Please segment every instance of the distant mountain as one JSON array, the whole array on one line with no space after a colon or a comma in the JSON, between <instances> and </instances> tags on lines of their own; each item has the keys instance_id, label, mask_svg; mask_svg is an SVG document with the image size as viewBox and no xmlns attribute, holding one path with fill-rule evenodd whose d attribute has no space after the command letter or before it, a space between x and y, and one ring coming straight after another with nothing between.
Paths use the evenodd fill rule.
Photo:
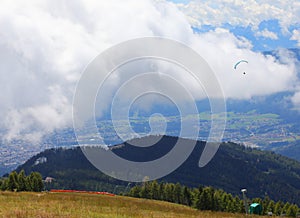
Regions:
<instances>
[{"instance_id":1,"label":"distant mountain","mask_svg":"<svg viewBox=\"0 0 300 218\"><path fill-rule=\"evenodd\" d=\"M208 165L202 168L198 167L199 158L206 143L198 140L195 148L187 160L177 169L172 173L160 180L170 182L176 182L193 187L197 187L200 185L209 185L226 191L235 194L240 194L241 188L247 188L249 197L263 197L267 195L272 199L293 202L300 205L300 163L296 161L274 153L269 151L263 151L249 148L233 143L222 143L217 153ZM114 179L103 174L90 164L79 147L71 149L63 149L63 148L47 150L31 158L24 164L18 167L17 171L24 169L27 174L33 171L39 171L44 177L52 177L56 180L50 184L46 184L48 188L83 189L116 192L124 191L128 183ZM153 146L140 148L130 144L130 141L117 146L111 147L115 153L129 160L142 161L147 161L152 160L164 155L171 149L178 139L177 137L163 136L161 140ZM146 143L150 140L156 140L158 136L149 136L134 140L139 143Z\"/></svg>"},{"instance_id":2,"label":"distant mountain","mask_svg":"<svg viewBox=\"0 0 300 218\"><path fill-rule=\"evenodd\" d=\"M269 147L269 149L275 151L275 152L283 155L294 159L300 161L300 140L294 140L296 141L287 142L289 141L279 142L275 143L275 142L270 144Z\"/></svg>"}]
</instances>

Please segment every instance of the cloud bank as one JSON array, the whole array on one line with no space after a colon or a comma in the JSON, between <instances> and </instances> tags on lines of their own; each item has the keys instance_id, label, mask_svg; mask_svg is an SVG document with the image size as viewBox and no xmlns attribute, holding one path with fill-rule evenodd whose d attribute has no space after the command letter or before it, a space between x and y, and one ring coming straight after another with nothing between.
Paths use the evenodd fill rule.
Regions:
<instances>
[{"instance_id":1,"label":"cloud bank","mask_svg":"<svg viewBox=\"0 0 300 218\"><path fill-rule=\"evenodd\" d=\"M45 135L57 129L72 126L72 100L77 81L88 63L98 54L111 46L123 41L139 37L152 36L166 37L186 44L198 52L208 63L216 73L227 98L247 99L257 95L265 95L288 90L295 90L297 80L294 59L290 58L279 60L272 57L253 52L251 42L244 38L238 38L225 29L219 28L209 32L200 34L193 33L189 20L174 4L161 1L141 0L137 2L132 0L120 1L115 0L109 1L80 0L68 1L32 0L30 4L20 1L2 1L0 9L0 88L0 119L1 137L3 141L22 140L37 142ZM299 3L292 1L290 7L281 9L281 1L276 1L273 6L266 4L259 5L255 0L250 4L234 1L229 1L214 5L205 2L196 10L199 15L196 21L205 24L220 25L226 18L230 18L232 24L257 25L261 19L268 19L273 16L279 16L282 27L299 23L299 18L293 15L299 13ZM247 59L249 63L235 70L233 68L234 64L241 59ZM231 5L237 10L241 10L240 17L231 17ZM193 2L181 10L195 12L195 3ZM188 87L195 82L188 79L183 75L179 75ZM277 54L281 57L286 57L290 54L283 50ZM287 11L286 15L282 17L282 10ZM297 102L298 98L296 94L293 102ZM219 10L226 10L221 16ZM273 11L269 15L266 11ZM114 84L119 84L115 79Z\"/></svg>"},{"instance_id":2,"label":"cloud bank","mask_svg":"<svg viewBox=\"0 0 300 218\"><path fill-rule=\"evenodd\" d=\"M210 25L216 27L220 27L225 24L229 24L233 26L241 26L246 27L250 26L252 29L257 30L261 22L264 21L278 19L281 29L283 33L289 33L289 27L294 26L299 26L300 20L300 2L296 0L288 0L284 1L276 0L251 0L247 1L235 0L217 0L213 1L205 0L193 0L187 4L177 4L180 8L187 16L192 25L200 27L203 25Z\"/></svg>"}]
</instances>

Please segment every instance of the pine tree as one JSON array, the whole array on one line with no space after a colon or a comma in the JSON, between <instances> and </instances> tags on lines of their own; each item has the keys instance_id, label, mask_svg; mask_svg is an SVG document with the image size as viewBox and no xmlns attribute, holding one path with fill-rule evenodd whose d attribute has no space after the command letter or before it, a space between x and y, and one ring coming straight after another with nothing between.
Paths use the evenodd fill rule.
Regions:
<instances>
[{"instance_id":1,"label":"pine tree","mask_svg":"<svg viewBox=\"0 0 300 218\"><path fill-rule=\"evenodd\" d=\"M174 203L181 203L182 201L182 194L181 185L178 183L177 182L174 188Z\"/></svg>"},{"instance_id":2,"label":"pine tree","mask_svg":"<svg viewBox=\"0 0 300 218\"><path fill-rule=\"evenodd\" d=\"M283 207L282 210L282 214L286 214L289 207L290 207L290 203L288 202L286 202Z\"/></svg>"},{"instance_id":3,"label":"pine tree","mask_svg":"<svg viewBox=\"0 0 300 218\"><path fill-rule=\"evenodd\" d=\"M221 194L219 190L216 190L214 193L213 197L214 205L215 203L214 210L219 211L221 210Z\"/></svg>"},{"instance_id":4,"label":"pine tree","mask_svg":"<svg viewBox=\"0 0 300 218\"><path fill-rule=\"evenodd\" d=\"M192 205L192 197L190 189L188 187L184 186L182 190L182 201L181 203L185 205L190 206Z\"/></svg>"},{"instance_id":5,"label":"pine tree","mask_svg":"<svg viewBox=\"0 0 300 218\"><path fill-rule=\"evenodd\" d=\"M18 176L16 172L17 171L14 171L10 173L8 179L8 190L13 191L17 191L19 187L18 186Z\"/></svg>"},{"instance_id":6,"label":"pine tree","mask_svg":"<svg viewBox=\"0 0 300 218\"><path fill-rule=\"evenodd\" d=\"M266 214L268 211L267 210L270 200L269 196L265 196L261 204L262 206L262 214Z\"/></svg>"},{"instance_id":7,"label":"pine tree","mask_svg":"<svg viewBox=\"0 0 300 218\"><path fill-rule=\"evenodd\" d=\"M148 192L146 186L144 185L141 189L140 193L140 197L143 198L149 198Z\"/></svg>"},{"instance_id":8,"label":"pine tree","mask_svg":"<svg viewBox=\"0 0 300 218\"><path fill-rule=\"evenodd\" d=\"M213 210L213 198L212 189L210 187L206 187L206 189L205 187L199 197L198 208L198 209L203 210Z\"/></svg>"},{"instance_id":9,"label":"pine tree","mask_svg":"<svg viewBox=\"0 0 300 218\"><path fill-rule=\"evenodd\" d=\"M286 212L286 215L290 217L296 217L297 216L298 208L296 205L293 204L289 206Z\"/></svg>"},{"instance_id":10,"label":"pine tree","mask_svg":"<svg viewBox=\"0 0 300 218\"><path fill-rule=\"evenodd\" d=\"M158 200L160 199L159 186L156 180L152 182L150 186L151 191L152 199Z\"/></svg>"},{"instance_id":11,"label":"pine tree","mask_svg":"<svg viewBox=\"0 0 300 218\"><path fill-rule=\"evenodd\" d=\"M41 174L37 172L33 172L34 176L33 177L33 183L34 187L33 191L37 192L41 192L43 190L44 186Z\"/></svg>"},{"instance_id":12,"label":"pine tree","mask_svg":"<svg viewBox=\"0 0 300 218\"><path fill-rule=\"evenodd\" d=\"M18 181L19 191L26 191L26 180L25 171L23 170L21 170L18 175Z\"/></svg>"},{"instance_id":13,"label":"pine tree","mask_svg":"<svg viewBox=\"0 0 300 218\"><path fill-rule=\"evenodd\" d=\"M165 182L164 184L163 182L159 184L159 200L166 200L165 197Z\"/></svg>"},{"instance_id":14,"label":"pine tree","mask_svg":"<svg viewBox=\"0 0 300 218\"><path fill-rule=\"evenodd\" d=\"M174 202L173 188L174 184L173 186L171 183L167 183L166 182L164 191L165 199L165 200L170 202Z\"/></svg>"},{"instance_id":15,"label":"pine tree","mask_svg":"<svg viewBox=\"0 0 300 218\"><path fill-rule=\"evenodd\" d=\"M274 213L275 209L275 202L272 200L270 200L268 205L267 208L266 212L270 212Z\"/></svg>"},{"instance_id":16,"label":"pine tree","mask_svg":"<svg viewBox=\"0 0 300 218\"><path fill-rule=\"evenodd\" d=\"M192 207L197 208L195 209L200 209L200 196L202 192L199 191L199 189L194 188L191 193L192 193Z\"/></svg>"},{"instance_id":17,"label":"pine tree","mask_svg":"<svg viewBox=\"0 0 300 218\"><path fill-rule=\"evenodd\" d=\"M130 196L140 198L141 187L139 186L133 186L135 187L131 188L128 194Z\"/></svg>"},{"instance_id":18,"label":"pine tree","mask_svg":"<svg viewBox=\"0 0 300 218\"><path fill-rule=\"evenodd\" d=\"M221 200L220 205L221 211L226 211L228 200L228 194L224 192L221 194Z\"/></svg>"},{"instance_id":19,"label":"pine tree","mask_svg":"<svg viewBox=\"0 0 300 218\"><path fill-rule=\"evenodd\" d=\"M233 197L231 194L227 194L226 208L225 211L228 212L234 212Z\"/></svg>"},{"instance_id":20,"label":"pine tree","mask_svg":"<svg viewBox=\"0 0 300 218\"><path fill-rule=\"evenodd\" d=\"M281 204L282 206L282 202L278 201L275 205L274 208L274 215L278 216L281 215L282 208Z\"/></svg>"},{"instance_id":21,"label":"pine tree","mask_svg":"<svg viewBox=\"0 0 300 218\"><path fill-rule=\"evenodd\" d=\"M27 186L26 190L30 191L39 192L43 190L44 186L42 179L42 177L40 173L36 172L32 172L29 176L26 177L26 186Z\"/></svg>"},{"instance_id":22,"label":"pine tree","mask_svg":"<svg viewBox=\"0 0 300 218\"><path fill-rule=\"evenodd\" d=\"M30 175L25 178L26 191L32 191L33 189L31 181Z\"/></svg>"},{"instance_id":23,"label":"pine tree","mask_svg":"<svg viewBox=\"0 0 300 218\"><path fill-rule=\"evenodd\" d=\"M8 190L8 179L6 178L5 177L2 181L1 187L0 187L2 191Z\"/></svg>"},{"instance_id":24,"label":"pine tree","mask_svg":"<svg viewBox=\"0 0 300 218\"><path fill-rule=\"evenodd\" d=\"M237 211L236 212L240 213L244 213L245 212L244 205L243 201L237 196L235 198L236 207Z\"/></svg>"}]
</instances>

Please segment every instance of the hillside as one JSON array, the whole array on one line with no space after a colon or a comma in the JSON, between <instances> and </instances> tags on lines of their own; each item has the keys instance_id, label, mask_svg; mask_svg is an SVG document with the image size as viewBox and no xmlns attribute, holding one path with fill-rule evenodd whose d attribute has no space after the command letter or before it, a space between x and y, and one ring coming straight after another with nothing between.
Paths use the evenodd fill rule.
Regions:
<instances>
[{"instance_id":1,"label":"hillside","mask_svg":"<svg viewBox=\"0 0 300 218\"><path fill-rule=\"evenodd\" d=\"M241 188L247 188L248 192L248 197L263 197L267 194L271 199L287 201L300 205L300 163L296 161L268 151L262 151L244 147L233 143L223 143L220 147L217 153L211 162L203 168L198 168L198 163L200 155L205 145L205 142L198 141L196 146L192 153L186 162L171 174L161 179L168 182L177 182L192 187L197 187L200 185L209 185L226 191L235 194L240 194ZM83 154L80 148L77 147L72 149L52 149L44 151L28 160L26 163L18 167L17 171L24 169L27 174L32 171L39 171L44 177L49 176L55 178L55 182L46 185L56 188L79 189L118 192L124 192L128 183L113 179L100 172L90 164ZM121 156L131 160L141 161L142 160L152 160L164 154L171 149L177 140L175 137L164 136L158 143L150 147L144 148L138 148L126 143L114 147L114 152ZM146 143L147 140L153 140L153 136L137 139L141 143Z\"/></svg>"},{"instance_id":2,"label":"hillside","mask_svg":"<svg viewBox=\"0 0 300 218\"><path fill-rule=\"evenodd\" d=\"M75 218L88 217L90 218L109 217L138 218L143 217L162 218L160 217L170 218L174 217L191 218L201 217L208 218L219 218L223 217L232 218L240 218L244 217L244 214L238 214L204 211L196 210L186 206L159 201L133 198L128 197L116 196L113 197L100 195L79 194L69 193L22 193L0 192L0 217L20 217L24 218L39 217L70 217ZM246 217L258 217L250 215Z\"/></svg>"}]
</instances>

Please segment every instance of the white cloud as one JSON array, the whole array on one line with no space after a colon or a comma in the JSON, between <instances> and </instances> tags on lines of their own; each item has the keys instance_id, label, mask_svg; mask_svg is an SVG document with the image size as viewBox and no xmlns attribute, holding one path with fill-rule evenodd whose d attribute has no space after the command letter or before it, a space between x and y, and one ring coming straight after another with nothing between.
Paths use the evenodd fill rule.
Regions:
<instances>
[{"instance_id":1,"label":"white cloud","mask_svg":"<svg viewBox=\"0 0 300 218\"><path fill-rule=\"evenodd\" d=\"M76 84L86 65L99 53L113 44L133 38L154 35L158 36L173 37L181 41L187 41L186 35L193 33L183 15L177 12L177 8L173 5L145 0L138 2L130 0L120 2L115 0L107 2L101 1L44 1L31 0L30 4L18 1L2 1L0 9L0 55L1 59L0 70L0 84L1 88L0 97L1 104L0 109L0 117L3 121L0 125L5 130L3 138L8 140L24 138L24 134L28 136L31 130L41 134L30 134L31 138L36 137L35 142L44 134L52 131L57 128L72 124L71 115L72 98Z\"/></svg>"},{"instance_id":2,"label":"white cloud","mask_svg":"<svg viewBox=\"0 0 300 218\"><path fill-rule=\"evenodd\" d=\"M195 44L199 45L199 53L203 55L218 76L223 87L226 97L229 98L246 99L255 96L266 95L280 91L289 90L293 87L294 81L297 80L296 75L296 70L293 57L287 50L279 50L277 55L281 57L280 62L271 56L265 56L260 53L253 52L251 49L251 45L248 40L236 38L233 34L226 30L220 29L206 33L200 34ZM248 64L245 63L240 65L235 70L233 67L238 61L243 59L248 61Z\"/></svg>"},{"instance_id":3,"label":"white cloud","mask_svg":"<svg viewBox=\"0 0 300 218\"><path fill-rule=\"evenodd\" d=\"M11 109L6 112L6 116L4 120L4 124L8 131L7 132L4 137L4 141L17 140L23 140L38 143L45 134L50 133L55 129L63 128L68 126L71 119L71 111L70 102L62 91L60 87L56 86L57 87L49 87L50 90L49 99L46 103L41 103L37 105L30 106L18 109L18 108Z\"/></svg>"},{"instance_id":4,"label":"white cloud","mask_svg":"<svg viewBox=\"0 0 300 218\"><path fill-rule=\"evenodd\" d=\"M60 128L72 125L71 115L73 94L78 80L85 67L97 54L118 42L139 37L150 36L161 36L177 40L187 44L200 53L207 61L219 77L227 98L249 98L255 95L265 95L289 89L295 80L295 73L293 59L288 59L283 65L272 57L253 52L251 43L244 38L238 38L226 30L220 28L204 34L194 34L184 14L179 11L174 4L161 1L141 0L137 2L133 0L121 1L114 0L108 1L79 0L73 1L46 1L32 0L30 4L20 1L2 1L0 9L0 88L0 119L4 121L0 124L4 140L23 139L37 142L43 135ZM253 21L256 10L263 11L271 8L280 15L281 11L279 1L272 6L268 5L259 6L253 1L247 5L243 2L234 1L225 1L226 5L235 7L235 10L240 10L241 18L229 15L232 9L228 8L213 8L211 4L207 2L197 6L202 20L202 25L209 22L220 23L230 17L232 23L258 23L261 18L257 17L258 21ZM247 59L249 64L241 67L238 71L233 69L233 65L241 59ZM194 88L194 82L182 75L182 81L188 86ZM292 23L294 16L284 22ZM297 4L292 2L291 6L297 8ZM240 70L248 71L245 76ZM286 17L291 16L288 9ZM193 7L189 6L185 10L189 10ZM225 13L220 15L222 9Z\"/></svg>"},{"instance_id":5,"label":"white cloud","mask_svg":"<svg viewBox=\"0 0 300 218\"><path fill-rule=\"evenodd\" d=\"M261 31L256 32L256 34L254 35L259 36L266 38L272 39L273 40L277 40L278 38L277 34L275 32L269 31L268 29L264 29Z\"/></svg>"},{"instance_id":6,"label":"white cloud","mask_svg":"<svg viewBox=\"0 0 300 218\"><path fill-rule=\"evenodd\" d=\"M300 30L297 29L293 30L292 35L293 36L289 39L293 40L296 40L297 42L297 44L300 48Z\"/></svg>"},{"instance_id":7,"label":"white cloud","mask_svg":"<svg viewBox=\"0 0 300 218\"><path fill-rule=\"evenodd\" d=\"M192 0L191 2L185 5L179 4L178 7L186 14L193 25L200 27L203 25L211 25L217 27L219 27L227 23L234 26L238 25L243 27L249 26L256 30L262 21L267 20L278 19L283 33L287 33L290 26L300 23L300 2L296 0L288 0L284 1L278 0L251 0L247 1L237 0L217 0L213 1L205 0Z\"/></svg>"}]
</instances>

